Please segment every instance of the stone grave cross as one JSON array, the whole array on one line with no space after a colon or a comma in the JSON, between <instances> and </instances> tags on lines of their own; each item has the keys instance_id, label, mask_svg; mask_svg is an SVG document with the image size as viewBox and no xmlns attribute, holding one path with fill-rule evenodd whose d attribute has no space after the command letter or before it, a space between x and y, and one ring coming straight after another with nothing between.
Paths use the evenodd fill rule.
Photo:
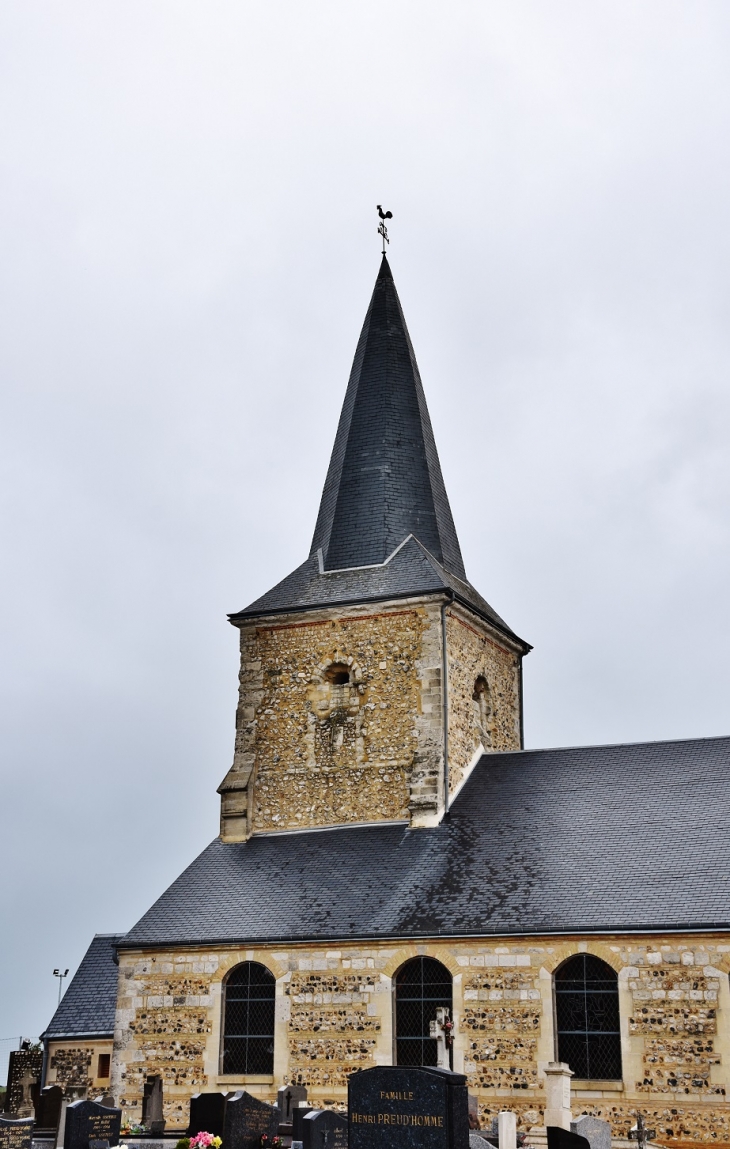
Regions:
<instances>
[{"instance_id":1,"label":"stone grave cross","mask_svg":"<svg viewBox=\"0 0 730 1149\"><path fill-rule=\"evenodd\" d=\"M449 1058L449 1049L453 1041L453 1024L449 1017L449 1009L445 1007L438 1007L436 1011L436 1019L430 1021L430 1037L436 1039L437 1045L437 1068L450 1069Z\"/></svg>"},{"instance_id":2,"label":"stone grave cross","mask_svg":"<svg viewBox=\"0 0 730 1149\"><path fill-rule=\"evenodd\" d=\"M656 1135L656 1131L647 1129L642 1114L638 1112L636 1125L631 1128L628 1135L630 1140L636 1140L637 1144L637 1149L646 1149L646 1147L653 1139Z\"/></svg>"}]
</instances>

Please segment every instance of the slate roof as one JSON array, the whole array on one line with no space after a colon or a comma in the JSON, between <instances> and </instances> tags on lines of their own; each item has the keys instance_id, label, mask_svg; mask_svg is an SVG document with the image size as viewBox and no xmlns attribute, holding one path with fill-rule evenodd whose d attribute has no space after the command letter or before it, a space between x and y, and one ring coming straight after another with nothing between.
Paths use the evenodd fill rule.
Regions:
<instances>
[{"instance_id":1,"label":"slate roof","mask_svg":"<svg viewBox=\"0 0 730 1149\"><path fill-rule=\"evenodd\" d=\"M324 488L309 557L300 567L244 610L230 616L233 621L264 614L448 591L509 634L514 633L468 582L444 482L417 363L388 261L384 255L353 362Z\"/></svg>"},{"instance_id":2,"label":"slate roof","mask_svg":"<svg viewBox=\"0 0 730 1149\"><path fill-rule=\"evenodd\" d=\"M317 555L311 557L270 591L238 614L230 616L232 620L322 606L345 605L434 593L444 593L468 606L518 643L525 652L533 648L518 637L468 581L460 579L448 571L411 534L384 564L367 568L329 572L321 572Z\"/></svg>"},{"instance_id":3,"label":"slate roof","mask_svg":"<svg viewBox=\"0 0 730 1149\"><path fill-rule=\"evenodd\" d=\"M96 934L93 939L66 991L43 1037L54 1040L74 1037L113 1036L117 995L118 967L115 961L115 948L122 935L116 934Z\"/></svg>"},{"instance_id":4,"label":"slate roof","mask_svg":"<svg viewBox=\"0 0 730 1149\"><path fill-rule=\"evenodd\" d=\"M192 864L120 942L121 947L199 943L369 939L726 928L730 927L730 737L680 741L484 754L456 800L449 815L437 828L410 830L404 823L255 837L245 843L225 844L217 838Z\"/></svg>"}]
</instances>

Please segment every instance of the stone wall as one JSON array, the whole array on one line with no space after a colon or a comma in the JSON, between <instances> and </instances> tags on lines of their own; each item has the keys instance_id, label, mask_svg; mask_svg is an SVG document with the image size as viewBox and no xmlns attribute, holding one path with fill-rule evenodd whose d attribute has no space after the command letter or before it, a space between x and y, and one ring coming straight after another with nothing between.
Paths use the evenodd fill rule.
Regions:
<instances>
[{"instance_id":1,"label":"stone wall","mask_svg":"<svg viewBox=\"0 0 730 1149\"><path fill-rule=\"evenodd\" d=\"M448 688L449 694L449 762L450 794L458 789L478 750L499 751L521 749L518 653L493 631L465 612L453 607L447 611ZM475 690L478 680L482 680L487 689Z\"/></svg>"},{"instance_id":2,"label":"stone wall","mask_svg":"<svg viewBox=\"0 0 730 1149\"><path fill-rule=\"evenodd\" d=\"M91 1040L84 1041L49 1042L46 1085L59 1085L70 1095L78 1095L82 1090L92 1097L97 1092L108 1089L110 1079L98 1077L99 1059L100 1054L112 1055L113 1046L111 1039Z\"/></svg>"},{"instance_id":3,"label":"stone wall","mask_svg":"<svg viewBox=\"0 0 730 1149\"><path fill-rule=\"evenodd\" d=\"M432 634L438 608L421 603L374 611L319 612L293 621L242 627L240 689L234 765L221 787L224 838L251 833L356 822L408 819L413 798L436 809L440 776L440 658L438 636ZM237 822L245 796L247 822L244 833ZM345 683L330 680L338 670Z\"/></svg>"},{"instance_id":4,"label":"stone wall","mask_svg":"<svg viewBox=\"0 0 730 1149\"><path fill-rule=\"evenodd\" d=\"M420 953L438 958L453 974L454 1068L467 1074L485 1123L502 1108L514 1109L522 1130L543 1122L544 1066L556 1056L552 984L553 973L566 958L578 952L594 953L617 972L621 1018L623 1082L578 1082L573 1094L573 1114L592 1113L610 1120L615 1136L624 1136L640 1107L665 1141L730 1143L730 1107L725 1094L730 1078L730 947L721 936L696 939L546 939L441 941L417 945L341 945L338 950L316 945L246 949L223 947L199 952L120 953L120 990L112 1089L131 1118L140 1119L143 1082L149 1073L163 1076L165 1115L171 1129L185 1128L190 1094L202 1090L246 1089L272 1101L280 1083L306 1081L314 1103L343 1108L348 1074L355 1069L393 1062L393 977L404 961ZM220 1071L222 983L229 969L246 960L263 962L276 977L274 1071L269 1077L223 1076Z\"/></svg>"},{"instance_id":5,"label":"stone wall","mask_svg":"<svg viewBox=\"0 0 730 1149\"><path fill-rule=\"evenodd\" d=\"M220 787L223 840L242 840L253 833L382 820L409 820L413 826L435 825L443 810L443 732L441 598L432 597L387 604L375 612L358 609L320 611L241 627L241 666L234 763ZM468 612L452 607L447 613L450 784L452 792L460 785L480 745L489 750L516 749L520 746L519 653L495 631ZM485 684L482 694L474 698L477 678Z\"/></svg>"}]
</instances>

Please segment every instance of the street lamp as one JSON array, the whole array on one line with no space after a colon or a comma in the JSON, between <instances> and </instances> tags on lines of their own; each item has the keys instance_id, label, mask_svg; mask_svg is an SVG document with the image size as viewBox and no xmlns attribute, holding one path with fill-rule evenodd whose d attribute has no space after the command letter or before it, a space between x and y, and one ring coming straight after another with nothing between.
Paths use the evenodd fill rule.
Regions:
<instances>
[{"instance_id":1,"label":"street lamp","mask_svg":"<svg viewBox=\"0 0 730 1149\"><path fill-rule=\"evenodd\" d=\"M53 974L59 978L59 986L58 1005L60 1005L62 994L62 989L63 981L67 976L69 972L68 968L63 971L63 972L59 969L54 969Z\"/></svg>"}]
</instances>

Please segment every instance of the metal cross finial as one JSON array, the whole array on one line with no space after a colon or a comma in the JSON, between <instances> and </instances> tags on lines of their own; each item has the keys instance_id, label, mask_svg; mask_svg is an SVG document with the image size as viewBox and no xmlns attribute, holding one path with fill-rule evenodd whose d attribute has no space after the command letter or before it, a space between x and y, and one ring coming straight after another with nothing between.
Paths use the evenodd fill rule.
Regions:
<instances>
[{"instance_id":1,"label":"metal cross finial","mask_svg":"<svg viewBox=\"0 0 730 1149\"><path fill-rule=\"evenodd\" d=\"M385 256L385 246L389 241L388 232L385 223L386 219L392 219L392 211L383 211L381 205L377 205L377 209L380 219L380 223L378 229L378 233L382 238L382 252Z\"/></svg>"}]
</instances>

